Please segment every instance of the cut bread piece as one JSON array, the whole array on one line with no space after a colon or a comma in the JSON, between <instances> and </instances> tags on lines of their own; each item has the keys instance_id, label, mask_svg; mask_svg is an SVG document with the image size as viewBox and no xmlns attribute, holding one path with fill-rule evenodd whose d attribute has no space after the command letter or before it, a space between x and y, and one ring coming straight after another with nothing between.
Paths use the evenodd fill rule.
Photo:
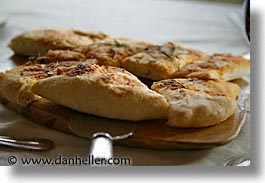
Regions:
<instances>
[{"instance_id":1,"label":"cut bread piece","mask_svg":"<svg viewBox=\"0 0 265 183\"><path fill-rule=\"evenodd\" d=\"M79 61L86 60L85 56L82 54L78 52L76 52L69 50L49 50L47 54L45 56L31 57L30 59L34 61L34 60L38 61L42 61L47 63L49 62L60 61Z\"/></svg>"},{"instance_id":2,"label":"cut bread piece","mask_svg":"<svg viewBox=\"0 0 265 183\"><path fill-rule=\"evenodd\" d=\"M101 66L94 64L83 64L82 62L79 66L63 75L39 80L32 88L32 92L54 102L68 107L78 111L109 118L129 120L137 121L142 120L147 120L165 118L168 112L168 104L165 97L151 90L139 80L135 76L123 69L109 66Z\"/></svg>"},{"instance_id":3,"label":"cut bread piece","mask_svg":"<svg viewBox=\"0 0 265 183\"><path fill-rule=\"evenodd\" d=\"M250 72L250 61L246 59L245 59L241 56L237 56L229 54L215 54L204 60L197 60L183 67L178 71L174 73L174 77L191 78L209 79L222 80L228 81L240 78L245 75L249 74Z\"/></svg>"},{"instance_id":4,"label":"cut bread piece","mask_svg":"<svg viewBox=\"0 0 265 183\"><path fill-rule=\"evenodd\" d=\"M76 30L71 30L49 29L39 29L37 30L29 31L13 38L9 44L9 47L13 50L15 54L27 56L38 56L38 55L42 56L46 54L49 50L64 49L72 49L80 46L84 46L95 42L104 40L111 39L111 37L105 34L86 31Z\"/></svg>"},{"instance_id":5,"label":"cut bread piece","mask_svg":"<svg viewBox=\"0 0 265 183\"><path fill-rule=\"evenodd\" d=\"M138 76L139 76L153 80L158 80L172 78L174 73L178 71L187 64L192 62L198 59L204 59L207 55L201 52L189 49L176 45L172 43L166 43L165 45L159 46L150 45L146 47L141 51L139 51L135 54L122 60L121 67L122 67Z\"/></svg>"},{"instance_id":6,"label":"cut bread piece","mask_svg":"<svg viewBox=\"0 0 265 183\"><path fill-rule=\"evenodd\" d=\"M90 59L95 59L97 60L97 64L102 65L110 66L121 67L121 61L125 58L134 54L144 49L147 44L148 46L148 43L123 39L114 39L114 41L106 41L92 44L72 50L83 54L85 58Z\"/></svg>"},{"instance_id":7,"label":"cut bread piece","mask_svg":"<svg viewBox=\"0 0 265 183\"><path fill-rule=\"evenodd\" d=\"M167 80L159 81L154 83L151 88L166 97L167 100L170 106L168 117L168 120L166 124L172 127L189 128L194 128L211 126L219 123L225 120L236 112L236 99L240 91L239 86L235 84L223 81L204 80L194 79L169 79Z\"/></svg>"},{"instance_id":8,"label":"cut bread piece","mask_svg":"<svg viewBox=\"0 0 265 183\"><path fill-rule=\"evenodd\" d=\"M31 90L32 85L38 80L57 75L63 74L76 67L80 63L76 61L63 61L59 62L50 60L49 64L46 59L44 65L43 60L37 61L30 61L22 65L7 71L4 73L0 74L0 89L3 96L10 101L20 105L25 106L36 100L38 100L40 97L32 93ZM92 63L92 61L84 61L84 63Z\"/></svg>"}]
</instances>

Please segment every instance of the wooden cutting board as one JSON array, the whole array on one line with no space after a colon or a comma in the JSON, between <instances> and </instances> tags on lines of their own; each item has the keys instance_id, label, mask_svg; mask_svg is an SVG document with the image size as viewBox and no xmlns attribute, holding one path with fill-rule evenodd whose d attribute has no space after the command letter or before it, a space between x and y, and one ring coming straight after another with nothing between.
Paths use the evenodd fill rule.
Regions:
<instances>
[{"instance_id":1,"label":"wooden cutting board","mask_svg":"<svg viewBox=\"0 0 265 183\"><path fill-rule=\"evenodd\" d=\"M163 121L149 121L137 122L137 128L132 137L114 143L135 147L151 148L158 149L198 149L209 148L225 144L237 137L245 121L246 115L246 110L239 107L236 113L225 121L215 126L195 129L183 129L171 128L165 125ZM37 101L26 107L22 107L12 103L0 96L0 102L3 103L10 108L34 122L47 127L67 133L71 134L68 125L69 119L78 112L44 99ZM24 61L15 57L13 64L19 65ZM85 122L90 115L79 113L81 118Z\"/></svg>"},{"instance_id":2,"label":"wooden cutting board","mask_svg":"<svg viewBox=\"0 0 265 183\"><path fill-rule=\"evenodd\" d=\"M179 129L166 126L163 121L149 121L137 122L137 127L135 132L132 137L116 142L119 144L135 147L139 147L159 149L196 149L209 148L222 145L227 143L234 139L239 134L240 130L244 123L246 115L245 111L238 107L237 113L233 115L225 121L215 126L195 129ZM10 108L34 122L47 127L67 133L71 134L71 133L68 127L68 123L70 118L73 120L72 116L80 115L78 120L82 119L85 122L89 115L77 112L73 110L44 99L37 101L26 107L22 107L16 104L14 104L6 100L2 97L0 97L0 101Z\"/></svg>"}]
</instances>

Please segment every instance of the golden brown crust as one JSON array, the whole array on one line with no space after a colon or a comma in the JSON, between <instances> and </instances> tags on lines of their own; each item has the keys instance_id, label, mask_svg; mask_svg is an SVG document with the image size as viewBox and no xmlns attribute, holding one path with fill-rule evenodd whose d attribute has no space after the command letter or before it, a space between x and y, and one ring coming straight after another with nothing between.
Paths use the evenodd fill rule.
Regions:
<instances>
[{"instance_id":1,"label":"golden brown crust","mask_svg":"<svg viewBox=\"0 0 265 183\"><path fill-rule=\"evenodd\" d=\"M111 37L102 33L95 33L87 31L75 30L70 30L48 29L37 29L39 30L34 30L20 35L12 39L10 43L9 42L9 46L16 54L30 56L45 55L49 50L64 49L72 49L80 46L84 46L95 42L104 40L108 39L112 39Z\"/></svg>"},{"instance_id":2,"label":"golden brown crust","mask_svg":"<svg viewBox=\"0 0 265 183\"><path fill-rule=\"evenodd\" d=\"M235 112L236 108L236 98L240 92L240 88L235 84L223 81L204 80L194 79L169 79L153 83L151 88L166 97L168 102L170 105L169 115L167 125L174 127L193 128L209 126L217 124L225 120Z\"/></svg>"},{"instance_id":3,"label":"golden brown crust","mask_svg":"<svg viewBox=\"0 0 265 183\"><path fill-rule=\"evenodd\" d=\"M208 56L201 52L170 43L170 42L160 46L138 41L129 40L120 38L102 42L95 43L77 48L70 51L58 50L49 52L45 57L41 57L36 59L47 59L68 60L68 57L73 60L95 59L95 63L100 65L104 65L120 67L124 68L129 71L138 76L139 76L154 80L159 80L168 78L172 78L174 73L187 64L194 61L199 60L203 60Z\"/></svg>"},{"instance_id":4,"label":"golden brown crust","mask_svg":"<svg viewBox=\"0 0 265 183\"><path fill-rule=\"evenodd\" d=\"M135 41L124 39L115 39L112 41L106 41L92 44L82 47L78 48L72 51L74 51L79 52L83 54L85 58L90 59L95 59L97 60L97 64L102 65L112 66L121 67L121 61L125 58L134 54L145 48L147 44L147 43Z\"/></svg>"},{"instance_id":5,"label":"golden brown crust","mask_svg":"<svg viewBox=\"0 0 265 183\"><path fill-rule=\"evenodd\" d=\"M30 61L22 65L7 71L2 74L1 78L0 86L3 96L12 102L25 106L34 101L40 98L31 92L31 88L36 81L42 79L58 75L64 74L76 67L80 63L76 61L60 61L62 62L55 61L51 61L42 64L43 60L36 61ZM92 62L88 60L83 62L85 64L91 64Z\"/></svg>"},{"instance_id":6,"label":"golden brown crust","mask_svg":"<svg viewBox=\"0 0 265 183\"><path fill-rule=\"evenodd\" d=\"M117 37L119 38L114 38L111 40L106 40L102 42L113 42L113 40L116 44L120 45L124 44L135 47L145 47L149 45L152 45L152 43L147 42L133 39L125 38Z\"/></svg>"},{"instance_id":7,"label":"golden brown crust","mask_svg":"<svg viewBox=\"0 0 265 183\"><path fill-rule=\"evenodd\" d=\"M31 88L33 92L41 96L57 103L85 113L97 115L110 118L119 119L132 120L136 121L141 120L146 120L164 118L167 116L168 105L165 98L161 95L151 90L133 75L124 69L108 66L101 66L94 64L82 64L84 63L78 65L72 70L63 75L48 78L40 80Z\"/></svg>"},{"instance_id":8,"label":"golden brown crust","mask_svg":"<svg viewBox=\"0 0 265 183\"><path fill-rule=\"evenodd\" d=\"M9 74L4 74L3 77L1 84L1 92L4 97L10 101L22 105L20 106L25 106L35 100L39 99L39 97L33 94L30 90L33 85L35 82L35 80L33 79L28 78L28 79L17 77L15 76L17 75Z\"/></svg>"},{"instance_id":9,"label":"golden brown crust","mask_svg":"<svg viewBox=\"0 0 265 183\"><path fill-rule=\"evenodd\" d=\"M127 71L121 68L114 67L110 66L100 66L96 64L84 63L79 63L77 66L66 73L65 76L69 76L71 77L89 75L89 77L96 77L97 80L105 84L117 85L121 85L133 87L146 87L145 85L137 80L134 75L133 75Z\"/></svg>"},{"instance_id":10,"label":"golden brown crust","mask_svg":"<svg viewBox=\"0 0 265 183\"><path fill-rule=\"evenodd\" d=\"M149 45L144 49L129 57L125 58L122 62L121 66L131 72L139 76L154 80L159 80L163 79L172 78L172 74L180 70L184 66L189 63L195 60L200 58L200 59L204 58L205 54L201 53L201 52L189 49L176 45L172 43L167 43L161 46Z\"/></svg>"},{"instance_id":11,"label":"golden brown crust","mask_svg":"<svg viewBox=\"0 0 265 183\"><path fill-rule=\"evenodd\" d=\"M53 76L60 75L64 74L71 70L75 68L80 64L85 64L89 65L93 63L92 61L88 60L82 62L74 61L63 61L59 62L55 61L47 63L39 63L35 61L35 62L30 61L25 64L22 66L11 70L6 72L6 74L11 73L15 73L19 75L19 76L23 78L42 79Z\"/></svg>"},{"instance_id":12,"label":"golden brown crust","mask_svg":"<svg viewBox=\"0 0 265 183\"><path fill-rule=\"evenodd\" d=\"M50 50L45 56L41 57L36 57L32 59L35 60L46 60L46 62L50 60L51 61L55 61L53 60L60 61L79 61L86 60L85 56L82 54L81 53L68 50Z\"/></svg>"},{"instance_id":13,"label":"golden brown crust","mask_svg":"<svg viewBox=\"0 0 265 183\"><path fill-rule=\"evenodd\" d=\"M98 65L106 65L119 67L123 67L126 69L139 76L154 80L158 80L172 77L172 73L178 70L189 62L199 59L203 59L206 54L198 51L182 47L170 42L160 46L156 46L146 42L133 40L124 38L113 38L107 35L100 33L94 33L86 31L72 30L41 29L27 32L12 39L10 46L14 51L15 53L25 55L35 56L39 55L43 56L50 50L56 50L56 52L49 53L44 57L54 59L57 57L58 60L67 60L71 58L75 60L96 59ZM58 50L71 50L74 52L60 51Z\"/></svg>"},{"instance_id":14,"label":"golden brown crust","mask_svg":"<svg viewBox=\"0 0 265 183\"><path fill-rule=\"evenodd\" d=\"M180 53L184 54L187 54L191 56L193 61L194 62L198 60L206 60L209 56L209 55L201 51L186 47L180 44L169 42L164 45L166 45L170 48L175 49L172 51L175 51L175 55L177 53L182 54Z\"/></svg>"},{"instance_id":15,"label":"golden brown crust","mask_svg":"<svg viewBox=\"0 0 265 183\"><path fill-rule=\"evenodd\" d=\"M237 56L229 54L215 54L204 60L198 60L185 66L180 70L173 75L176 77L199 78L202 79L210 79L223 80L227 81L239 78L243 76L244 75L249 74L250 70L250 64L249 60L245 59L241 56Z\"/></svg>"}]
</instances>

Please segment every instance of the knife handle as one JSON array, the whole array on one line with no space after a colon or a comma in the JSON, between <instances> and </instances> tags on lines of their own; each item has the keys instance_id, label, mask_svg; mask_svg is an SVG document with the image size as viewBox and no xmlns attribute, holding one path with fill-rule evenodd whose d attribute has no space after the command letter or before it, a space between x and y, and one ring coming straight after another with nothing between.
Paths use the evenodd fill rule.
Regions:
<instances>
[{"instance_id":1,"label":"knife handle","mask_svg":"<svg viewBox=\"0 0 265 183\"><path fill-rule=\"evenodd\" d=\"M90 148L90 155L94 160L97 158L108 160L113 157L112 137L110 134L102 132L100 132L93 134L93 135Z\"/></svg>"}]
</instances>

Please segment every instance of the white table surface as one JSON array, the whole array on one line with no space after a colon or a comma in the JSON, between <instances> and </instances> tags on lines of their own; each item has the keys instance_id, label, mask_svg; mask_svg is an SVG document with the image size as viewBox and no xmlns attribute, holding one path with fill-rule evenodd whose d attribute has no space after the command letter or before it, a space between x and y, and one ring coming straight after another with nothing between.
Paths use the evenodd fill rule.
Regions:
<instances>
[{"instance_id":1,"label":"white table surface","mask_svg":"<svg viewBox=\"0 0 265 183\"><path fill-rule=\"evenodd\" d=\"M0 17L4 17L7 21L5 25L0 28L0 56L7 55L12 55L12 51L6 47L9 40L14 36L25 31L40 28L66 28L85 29L95 31L101 31L114 36L125 37L148 41L155 43L162 43L168 41L179 42L191 47L210 53L226 53L241 54L248 51L248 47L244 40L240 31L231 20L231 17L236 17L241 8L240 4L205 1L150 0L95 0L91 1L79 0L71 1L59 0L55 1L51 0L40 1L30 0L1 0L0 5ZM205 165L209 166L218 165L222 165L227 160L236 155L249 155L250 151L249 116L248 114L247 121L238 137L232 142L226 145L212 149L193 151L165 151L153 150L115 146L115 156L120 157L130 157L135 165ZM0 104L0 134L25 137L43 137L52 139L55 144L55 148L48 152L33 152L10 149L11 148L0 147L0 165L8 164L6 160L10 155L27 157L38 156L51 157L55 157L59 155L68 156L84 156L88 154L89 148L89 141L75 137L50 129L38 125L24 118ZM0 71L3 71L14 66L13 62L8 61L4 62L0 62Z\"/></svg>"}]
</instances>

